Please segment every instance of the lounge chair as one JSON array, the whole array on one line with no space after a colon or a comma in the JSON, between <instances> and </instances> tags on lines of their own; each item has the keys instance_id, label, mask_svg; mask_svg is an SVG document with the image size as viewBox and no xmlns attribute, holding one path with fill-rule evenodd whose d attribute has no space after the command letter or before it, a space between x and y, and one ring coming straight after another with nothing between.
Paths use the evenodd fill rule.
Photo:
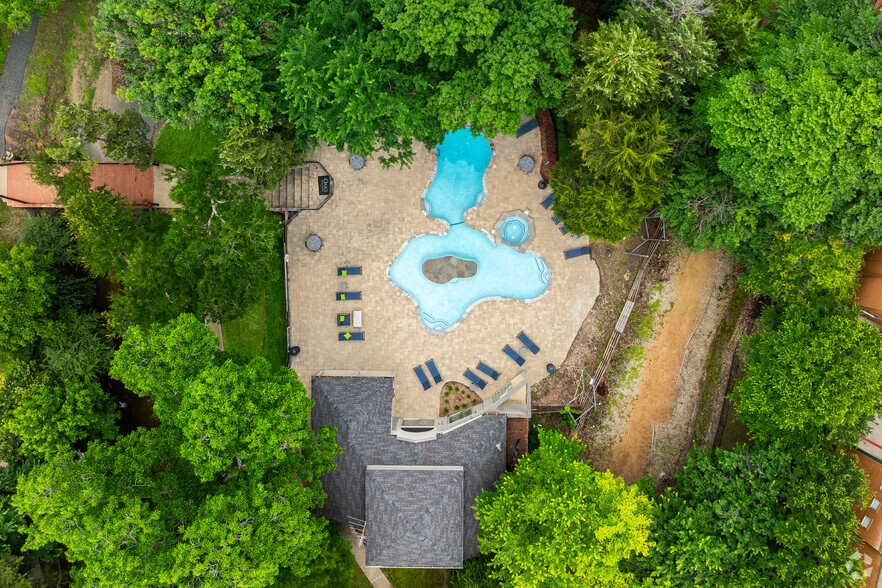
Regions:
<instances>
[{"instance_id":1,"label":"lounge chair","mask_svg":"<svg viewBox=\"0 0 882 588\"><path fill-rule=\"evenodd\" d=\"M365 341L365 336L364 332L343 332L338 334L338 341Z\"/></svg>"},{"instance_id":2,"label":"lounge chair","mask_svg":"<svg viewBox=\"0 0 882 588\"><path fill-rule=\"evenodd\" d=\"M522 332L518 334L517 339L529 349L534 355L538 353L541 349L524 333Z\"/></svg>"},{"instance_id":3,"label":"lounge chair","mask_svg":"<svg viewBox=\"0 0 882 588\"><path fill-rule=\"evenodd\" d=\"M346 313L338 313L337 316L337 326L349 326L351 321L350 320L350 314Z\"/></svg>"},{"instance_id":4,"label":"lounge chair","mask_svg":"<svg viewBox=\"0 0 882 588\"><path fill-rule=\"evenodd\" d=\"M519 355L515 350L508 345L507 345L501 350L519 366L523 366L525 362L524 358Z\"/></svg>"},{"instance_id":5,"label":"lounge chair","mask_svg":"<svg viewBox=\"0 0 882 588\"><path fill-rule=\"evenodd\" d=\"M362 270L360 266L353 266L351 267L338 267L338 276L356 276L362 274Z\"/></svg>"},{"instance_id":6,"label":"lounge chair","mask_svg":"<svg viewBox=\"0 0 882 588\"><path fill-rule=\"evenodd\" d=\"M570 232L562 225L558 227L562 235L566 235Z\"/></svg>"},{"instance_id":7,"label":"lounge chair","mask_svg":"<svg viewBox=\"0 0 882 588\"><path fill-rule=\"evenodd\" d=\"M413 370L420 382L424 390L428 390L431 386L431 385L423 370L421 365L419 365L415 367L414 366Z\"/></svg>"},{"instance_id":8,"label":"lounge chair","mask_svg":"<svg viewBox=\"0 0 882 588\"><path fill-rule=\"evenodd\" d=\"M552 193L541 202L540 204L546 209L551 208L549 207L553 204L554 198L554 194Z\"/></svg>"},{"instance_id":9,"label":"lounge chair","mask_svg":"<svg viewBox=\"0 0 882 588\"><path fill-rule=\"evenodd\" d=\"M555 224L556 225L560 225L562 221L557 217L553 215L552 219Z\"/></svg>"},{"instance_id":10,"label":"lounge chair","mask_svg":"<svg viewBox=\"0 0 882 588\"><path fill-rule=\"evenodd\" d=\"M362 310L356 310L352 312L352 326L355 328L362 328Z\"/></svg>"},{"instance_id":11,"label":"lounge chair","mask_svg":"<svg viewBox=\"0 0 882 588\"><path fill-rule=\"evenodd\" d=\"M351 292L336 292L336 300L341 301L361 300L361 291L355 291Z\"/></svg>"},{"instance_id":12,"label":"lounge chair","mask_svg":"<svg viewBox=\"0 0 882 588\"><path fill-rule=\"evenodd\" d=\"M497 371L482 362L477 363L477 369L481 372L492 378L494 380L498 380L500 375Z\"/></svg>"},{"instance_id":13,"label":"lounge chair","mask_svg":"<svg viewBox=\"0 0 882 588\"><path fill-rule=\"evenodd\" d=\"M570 259L575 258L581 256L590 254L590 250L588 246L583 246L583 247L566 250L564 251L565 259Z\"/></svg>"},{"instance_id":14,"label":"lounge chair","mask_svg":"<svg viewBox=\"0 0 882 588\"><path fill-rule=\"evenodd\" d=\"M433 359L429 359L426 363L427 368L435 383L442 383L442 378L438 369Z\"/></svg>"},{"instance_id":15,"label":"lounge chair","mask_svg":"<svg viewBox=\"0 0 882 588\"><path fill-rule=\"evenodd\" d=\"M539 127L539 122L535 119L531 121L526 123L517 129L516 134L516 138L519 138L524 135L535 129Z\"/></svg>"},{"instance_id":16,"label":"lounge chair","mask_svg":"<svg viewBox=\"0 0 882 588\"><path fill-rule=\"evenodd\" d=\"M486 387L486 382L469 369L468 369L462 374L474 384L482 390Z\"/></svg>"}]
</instances>

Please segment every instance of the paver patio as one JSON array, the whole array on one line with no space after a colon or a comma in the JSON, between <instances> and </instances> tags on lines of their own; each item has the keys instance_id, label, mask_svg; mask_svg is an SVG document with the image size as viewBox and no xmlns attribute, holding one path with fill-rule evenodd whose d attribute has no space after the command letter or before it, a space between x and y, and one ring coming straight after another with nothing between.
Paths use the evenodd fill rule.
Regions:
<instances>
[{"instance_id":1,"label":"paver patio","mask_svg":"<svg viewBox=\"0 0 882 588\"><path fill-rule=\"evenodd\" d=\"M308 388L313 375L322 369L388 371L396 372L394 415L401 417L433 417L438 414L439 384L425 392L411 369L433 358L444 380L464 382L463 372L483 361L502 373L497 383L490 380L480 396L487 398L525 368L533 384L545 377L548 362L560 366L599 292L599 271L589 255L565 261L563 250L588 244L588 239L562 235L551 219L553 214L539 205L550 191L538 189L539 173L526 174L517 169L517 161L525 154L541 161L540 135L537 131L519 138L498 135L494 140L494 154L485 177L488 194L483 206L465 216L470 227L489 233L503 211L528 210L535 220L535 237L528 249L542 256L553 272L551 284L545 296L532 304L513 300L483 302L474 307L457 327L445 334L431 334L424 329L414 302L386 278L387 268L407 240L417 234L446 231L444 224L422 215L420 197L434 173L435 155L419 146L412 168L382 170L378 162L371 160L361 171L353 171L348 164L349 154L324 147L309 158L320 161L334 178L334 196L318 211L304 211L290 223L288 234L292 343L302 348L291 364ZM365 341L339 341L335 314L362 310ZM522 369L501 352L506 343L520 350L516 336L522 329L542 349L538 355L527 352ZM361 301L335 301L335 294L345 280L349 291L361 291ZM321 236L324 245L317 254L306 249L305 242L310 233ZM362 266L361 276L337 277L337 266Z\"/></svg>"}]
</instances>

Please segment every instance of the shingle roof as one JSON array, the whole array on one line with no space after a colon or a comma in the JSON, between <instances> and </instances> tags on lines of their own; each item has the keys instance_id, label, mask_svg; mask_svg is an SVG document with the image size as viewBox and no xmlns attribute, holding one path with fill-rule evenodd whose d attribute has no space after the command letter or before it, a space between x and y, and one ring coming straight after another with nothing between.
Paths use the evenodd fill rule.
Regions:
<instances>
[{"instance_id":1,"label":"shingle roof","mask_svg":"<svg viewBox=\"0 0 882 588\"><path fill-rule=\"evenodd\" d=\"M366 527L370 533L366 545L366 560L377 566L388 567L427 567L448 568L459 567L463 560L463 469L457 466L440 468L413 466L368 466L366 473Z\"/></svg>"},{"instance_id":2,"label":"shingle roof","mask_svg":"<svg viewBox=\"0 0 882 588\"><path fill-rule=\"evenodd\" d=\"M478 495L484 490L492 490L494 484L505 469L506 417L501 415L487 415L431 441L419 443L400 441L391 436L391 412L394 389L393 378L349 377L333 377L317 376L312 379L312 396L315 403L312 413L313 427L328 426L337 427L337 442L343 453L336 457L337 469L325 475L321 480L327 497L320 515L343 523L350 517L366 520L365 505L365 474L367 465L420 466L462 466L463 472L463 557L467 559L478 555L477 541L478 525L472 508ZM371 542L372 530L367 528L367 541ZM379 565L368 559L367 566ZM435 567L424 563L422 567Z\"/></svg>"}]
</instances>

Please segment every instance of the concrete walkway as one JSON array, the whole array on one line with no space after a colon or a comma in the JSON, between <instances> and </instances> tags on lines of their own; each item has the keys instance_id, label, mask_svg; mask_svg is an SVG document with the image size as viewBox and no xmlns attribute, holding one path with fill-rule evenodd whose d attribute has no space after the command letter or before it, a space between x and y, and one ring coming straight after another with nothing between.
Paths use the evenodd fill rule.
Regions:
<instances>
[{"instance_id":1,"label":"concrete walkway","mask_svg":"<svg viewBox=\"0 0 882 588\"><path fill-rule=\"evenodd\" d=\"M36 12L33 12L29 29L18 31L12 38L3 68L3 72L0 76L0 128L3 132L0 136L0 156L4 155L6 150L5 137L5 131L8 117L20 94L26 65L32 49L37 29L38 19Z\"/></svg>"},{"instance_id":2,"label":"concrete walkway","mask_svg":"<svg viewBox=\"0 0 882 588\"><path fill-rule=\"evenodd\" d=\"M381 588L394 588L380 568L369 568L365 567L365 549L363 545L359 547L357 538L353 528L350 525L340 524L339 529L341 536L352 543L352 552L359 566L364 572L367 578L374 587Z\"/></svg>"}]
</instances>

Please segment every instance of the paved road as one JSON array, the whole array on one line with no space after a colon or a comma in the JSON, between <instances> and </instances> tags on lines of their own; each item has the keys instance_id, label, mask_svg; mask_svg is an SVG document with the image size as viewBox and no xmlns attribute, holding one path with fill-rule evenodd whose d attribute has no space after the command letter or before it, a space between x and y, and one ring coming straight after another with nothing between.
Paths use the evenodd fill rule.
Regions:
<instances>
[{"instance_id":1,"label":"paved road","mask_svg":"<svg viewBox=\"0 0 882 588\"><path fill-rule=\"evenodd\" d=\"M0 80L0 131L0 156L6 151L5 139L5 130L8 117L20 93L27 61L34 42L38 19L36 13L32 13L32 19L29 29L20 31L14 34L8 51Z\"/></svg>"}]
</instances>

